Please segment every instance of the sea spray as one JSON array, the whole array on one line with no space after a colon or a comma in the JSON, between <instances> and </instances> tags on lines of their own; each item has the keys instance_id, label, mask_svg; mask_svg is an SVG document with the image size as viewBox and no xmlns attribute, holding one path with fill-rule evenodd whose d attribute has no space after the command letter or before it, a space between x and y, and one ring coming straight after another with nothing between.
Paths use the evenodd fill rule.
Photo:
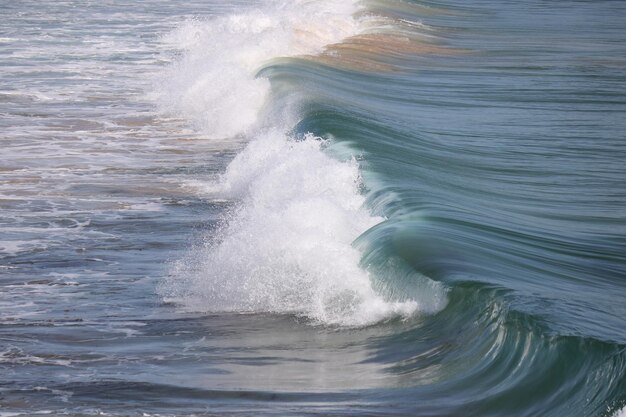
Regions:
<instances>
[{"instance_id":1,"label":"sea spray","mask_svg":"<svg viewBox=\"0 0 626 417\"><path fill-rule=\"evenodd\" d=\"M360 177L357 163L353 160L340 162L322 152L323 140L310 136L296 142L278 131L269 131L257 137L234 159L218 183L206 189L213 197L235 199L241 203L228 219L225 227L209 239L203 247L197 248L174 265L172 276L160 289L165 298L193 311L211 311L292 313L305 316L321 323L354 326L361 326L399 315L407 318L418 310L419 304L413 300L398 302L386 300L374 291L368 273L359 268L360 254L351 244L364 231L384 219L371 216L363 206L364 198L359 192Z\"/></svg>"},{"instance_id":2,"label":"sea spray","mask_svg":"<svg viewBox=\"0 0 626 417\"><path fill-rule=\"evenodd\" d=\"M164 42L174 48L183 51L183 55L169 66L155 84L154 94L161 111L166 114L189 119L206 136L214 138L226 138L241 134L249 134L253 132L270 89L269 80L255 76L261 66L273 58L317 54L323 51L326 46L362 32L366 28L367 17L355 18L354 14L358 11L357 2L332 0L300 1L265 1L261 6L240 13L204 20L195 19L189 20L164 38Z\"/></svg>"}]
</instances>

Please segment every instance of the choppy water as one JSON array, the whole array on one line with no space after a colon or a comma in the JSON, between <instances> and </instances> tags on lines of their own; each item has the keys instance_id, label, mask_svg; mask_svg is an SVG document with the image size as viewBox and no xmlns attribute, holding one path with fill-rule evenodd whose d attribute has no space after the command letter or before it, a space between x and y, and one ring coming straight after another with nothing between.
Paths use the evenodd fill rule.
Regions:
<instances>
[{"instance_id":1,"label":"choppy water","mask_svg":"<svg viewBox=\"0 0 626 417\"><path fill-rule=\"evenodd\" d=\"M204 416L209 415L624 416L626 401L626 3L615 1L428 1L375 0L126 2L116 1L0 2L0 138L0 415Z\"/></svg>"}]
</instances>

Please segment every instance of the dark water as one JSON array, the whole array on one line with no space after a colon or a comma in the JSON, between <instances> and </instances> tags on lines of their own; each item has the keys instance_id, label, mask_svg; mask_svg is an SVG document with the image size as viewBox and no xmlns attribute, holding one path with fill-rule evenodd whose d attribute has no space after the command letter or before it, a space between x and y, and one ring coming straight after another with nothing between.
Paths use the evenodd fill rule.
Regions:
<instances>
[{"instance_id":1,"label":"dark water","mask_svg":"<svg viewBox=\"0 0 626 417\"><path fill-rule=\"evenodd\" d=\"M321 0L310 2L168 3L0 2L0 110L3 129L0 174L0 416L35 415L193 416L205 415L623 416L626 398L626 3L615 1L426 2L374 1L357 4Z\"/></svg>"}]
</instances>

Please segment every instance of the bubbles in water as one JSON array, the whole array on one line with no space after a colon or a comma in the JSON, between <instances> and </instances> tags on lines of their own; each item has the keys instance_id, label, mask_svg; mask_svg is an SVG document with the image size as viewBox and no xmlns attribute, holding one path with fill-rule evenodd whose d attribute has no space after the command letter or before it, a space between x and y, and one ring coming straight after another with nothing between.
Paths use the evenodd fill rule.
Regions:
<instances>
[{"instance_id":1,"label":"bubbles in water","mask_svg":"<svg viewBox=\"0 0 626 417\"><path fill-rule=\"evenodd\" d=\"M620 410L619 410L615 413L614 417L626 417L626 407L625 407Z\"/></svg>"}]
</instances>

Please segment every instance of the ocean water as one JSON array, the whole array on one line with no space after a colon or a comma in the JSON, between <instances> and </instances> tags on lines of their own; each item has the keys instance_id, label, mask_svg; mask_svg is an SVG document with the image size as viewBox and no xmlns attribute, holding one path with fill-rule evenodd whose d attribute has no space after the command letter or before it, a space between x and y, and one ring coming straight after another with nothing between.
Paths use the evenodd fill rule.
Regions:
<instances>
[{"instance_id":1,"label":"ocean water","mask_svg":"<svg viewBox=\"0 0 626 417\"><path fill-rule=\"evenodd\" d=\"M7 416L582 416L623 417L626 413L626 3L613 0L505 1L323 0L58 1L0 1L0 416Z\"/></svg>"}]
</instances>

